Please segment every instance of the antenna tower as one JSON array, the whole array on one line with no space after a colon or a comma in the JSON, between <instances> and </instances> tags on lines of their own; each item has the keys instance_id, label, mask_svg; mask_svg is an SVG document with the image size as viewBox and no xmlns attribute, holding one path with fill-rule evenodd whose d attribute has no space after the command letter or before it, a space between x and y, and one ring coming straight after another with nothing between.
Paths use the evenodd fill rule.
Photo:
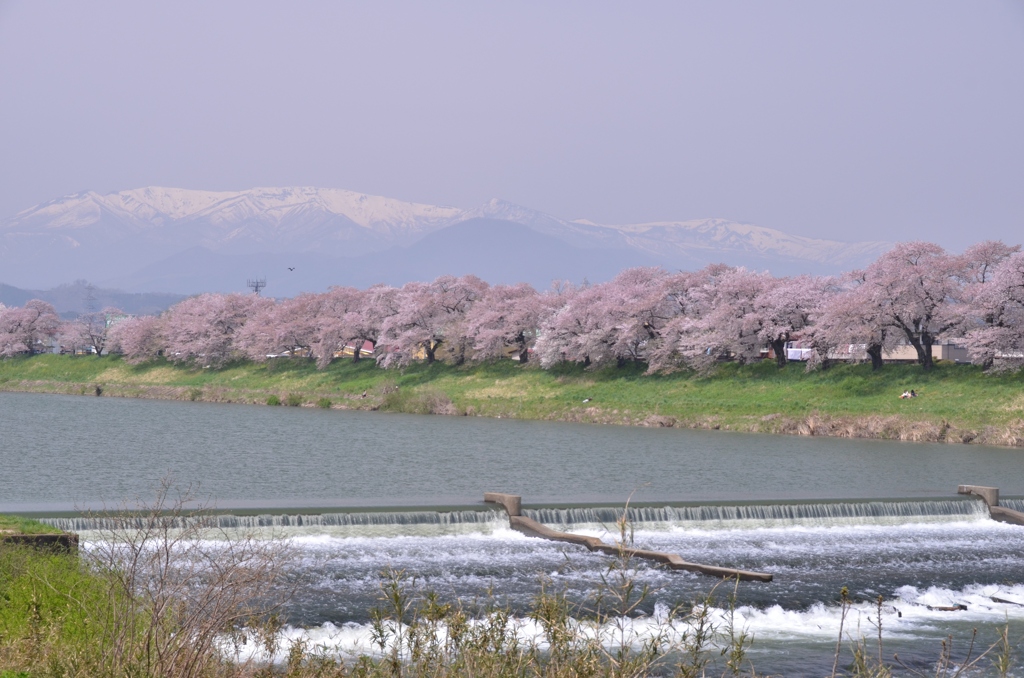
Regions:
<instances>
[{"instance_id":1,"label":"antenna tower","mask_svg":"<svg viewBox=\"0 0 1024 678\"><path fill-rule=\"evenodd\" d=\"M267 283L265 278L258 278L254 279L247 279L247 287L253 290L256 296L259 296L262 289L266 287Z\"/></svg>"}]
</instances>

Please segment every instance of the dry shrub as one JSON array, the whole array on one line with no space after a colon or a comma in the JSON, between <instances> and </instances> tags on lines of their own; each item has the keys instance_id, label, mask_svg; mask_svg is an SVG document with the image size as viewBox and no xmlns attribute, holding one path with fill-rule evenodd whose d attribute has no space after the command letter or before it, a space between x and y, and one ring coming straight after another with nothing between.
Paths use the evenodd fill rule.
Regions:
<instances>
[{"instance_id":1,"label":"dry shrub","mask_svg":"<svg viewBox=\"0 0 1024 678\"><path fill-rule=\"evenodd\" d=\"M106 526L96 544L82 556L109 581L108 607L99 655L102 659L101 674L186 678L207 675L223 664L224 644L236 639L264 638L267 652L272 652L276 631L276 612L285 601L289 590L285 568L289 547L284 540L258 539L253 535L230 535L213 529L203 517L205 507L192 508L196 499L190 490L180 491L164 480L155 499L139 508L124 506L113 512L93 515Z\"/></svg>"}]
</instances>

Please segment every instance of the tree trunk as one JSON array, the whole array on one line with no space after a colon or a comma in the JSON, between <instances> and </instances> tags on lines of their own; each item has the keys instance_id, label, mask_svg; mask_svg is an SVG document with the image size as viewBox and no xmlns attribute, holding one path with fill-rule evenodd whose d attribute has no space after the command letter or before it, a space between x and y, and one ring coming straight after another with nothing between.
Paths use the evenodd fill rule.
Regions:
<instances>
[{"instance_id":1,"label":"tree trunk","mask_svg":"<svg viewBox=\"0 0 1024 678\"><path fill-rule=\"evenodd\" d=\"M922 333L921 337L914 336L910 336L910 341L918 356L918 363L922 366L925 371L930 370L933 366L931 337L925 333Z\"/></svg>"},{"instance_id":2,"label":"tree trunk","mask_svg":"<svg viewBox=\"0 0 1024 678\"><path fill-rule=\"evenodd\" d=\"M770 342L770 344L775 354L777 366L780 368L784 368L788 361L785 347L786 339L775 339Z\"/></svg>"},{"instance_id":3,"label":"tree trunk","mask_svg":"<svg viewBox=\"0 0 1024 678\"><path fill-rule=\"evenodd\" d=\"M621 369L621 368L625 367L626 363L626 359L623 357L619 356L618 358L617 356L617 368Z\"/></svg>"},{"instance_id":4,"label":"tree trunk","mask_svg":"<svg viewBox=\"0 0 1024 678\"><path fill-rule=\"evenodd\" d=\"M440 342L435 343L429 340L423 343L425 352L427 364L432 364L435 360L435 354L437 347L440 343Z\"/></svg>"},{"instance_id":5,"label":"tree trunk","mask_svg":"<svg viewBox=\"0 0 1024 678\"><path fill-rule=\"evenodd\" d=\"M934 366L933 355L933 350L934 338L928 333L922 333L922 343L925 350L925 360L922 364L925 370L930 369Z\"/></svg>"},{"instance_id":6,"label":"tree trunk","mask_svg":"<svg viewBox=\"0 0 1024 678\"><path fill-rule=\"evenodd\" d=\"M519 332L514 341L514 344L518 346L519 364L526 364L529 358L527 340L524 332Z\"/></svg>"},{"instance_id":7,"label":"tree trunk","mask_svg":"<svg viewBox=\"0 0 1024 678\"><path fill-rule=\"evenodd\" d=\"M881 370L883 366L882 351L882 346L879 344L869 344L866 351L871 360L872 368L873 371Z\"/></svg>"},{"instance_id":8,"label":"tree trunk","mask_svg":"<svg viewBox=\"0 0 1024 678\"><path fill-rule=\"evenodd\" d=\"M352 362L357 364L361 359L362 341L358 341L354 347Z\"/></svg>"}]
</instances>

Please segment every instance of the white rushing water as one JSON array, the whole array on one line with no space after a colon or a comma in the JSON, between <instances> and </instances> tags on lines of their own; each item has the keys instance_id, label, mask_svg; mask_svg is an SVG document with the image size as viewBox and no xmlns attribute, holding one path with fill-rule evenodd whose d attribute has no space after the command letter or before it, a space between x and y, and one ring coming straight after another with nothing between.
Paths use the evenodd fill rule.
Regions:
<instances>
[{"instance_id":1,"label":"white rushing water","mask_svg":"<svg viewBox=\"0 0 1024 678\"><path fill-rule=\"evenodd\" d=\"M635 545L680 554L690 561L770 572L776 577L772 583L744 582L736 590L735 623L756 638L752 652L759 670L799 675L820 670L823 658L829 659L840 628L839 589L847 586L852 603L845 625L847 640L876 634L877 598L881 596L885 642L905 660L925 662L937 656L940 641L950 634L956 639L955 652L977 627L980 643L992 642L1003 624L1024 628L1024 528L990 520L982 504L973 500L638 508L634 514ZM483 603L512 607L527 638L533 630L526 615L541 587L565 593L572 602L584 605L600 588L610 560L576 546L527 537L510 529L504 515L495 511L438 513L421 511L402 513L331 514L308 516L220 516L210 535L255 532L269 538L287 539L293 548L287 566L303 583L286 612L290 625L283 640L302 639L335 653L371 652L369 610L378 604L383 570L404 571L411 594L435 591L443 600L460 600L474 609ZM652 592L628 627L638 640L653 629L662 610L684 606L713 592L716 619L722 623L732 586L716 588L715 580L638 561L631 564L631 575ZM555 527L614 541L616 508L535 510ZM86 546L103 532L84 531Z\"/></svg>"}]
</instances>

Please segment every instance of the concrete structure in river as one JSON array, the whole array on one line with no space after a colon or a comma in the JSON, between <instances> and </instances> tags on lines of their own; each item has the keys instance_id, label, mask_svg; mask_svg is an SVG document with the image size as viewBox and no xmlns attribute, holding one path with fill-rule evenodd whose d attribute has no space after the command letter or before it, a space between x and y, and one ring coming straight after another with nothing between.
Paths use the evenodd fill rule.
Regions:
<instances>
[{"instance_id":1,"label":"concrete structure in river","mask_svg":"<svg viewBox=\"0 0 1024 678\"><path fill-rule=\"evenodd\" d=\"M999 506L999 488L969 485L958 485L958 494L979 496L986 504L993 520L1024 526L1024 513Z\"/></svg>"},{"instance_id":2,"label":"concrete structure in river","mask_svg":"<svg viewBox=\"0 0 1024 678\"><path fill-rule=\"evenodd\" d=\"M597 551L612 555L620 555L651 560L665 564L671 569L689 571L725 579L739 578L739 580L769 582L773 579L773 574L748 571L686 562L679 555L604 543L601 539L554 530L521 514L521 496L515 495L489 492L484 494L484 501L502 505L508 514L511 528L528 535L555 541L572 543L584 546L591 551Z\"/></svg>"}]
</instances>

